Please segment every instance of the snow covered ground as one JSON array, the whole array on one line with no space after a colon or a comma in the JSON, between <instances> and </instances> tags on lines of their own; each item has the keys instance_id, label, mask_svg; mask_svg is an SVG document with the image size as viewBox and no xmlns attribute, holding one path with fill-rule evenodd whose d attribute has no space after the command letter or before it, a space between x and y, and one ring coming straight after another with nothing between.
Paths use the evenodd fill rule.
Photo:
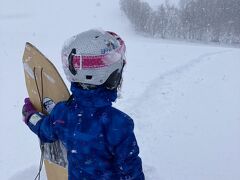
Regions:
<instances>
[{"instance_id":1,"label":"snow covered ground","mask_svg":"<svg viewBox=\"0 0 240 180\"><path fill-rule=\"evenodd\" d=\"M30 41L52 60L62 75L60 56L61 47L65 39L79 32L92 28L102 27L103 29L115 31L121 35L126 42L127 48L127 67L124 73L124 82L122 90L122 98L114 105L129 114L135 121L135 130L141 152L146 179L151 180L240 180L240 174L240 70L240 49L192 43L150 39L136 35L124 15L120 12L117 0L94 0L82 2L77 0L63 1L54 0L50 1L44 0L38 1L24 0L20 1L14 0L1 2L0 11L0 55L1 63L0 80L2 84L0 90L1 115L0 138L1 145L0 154L0 180L33 180L37 172L40 155L37 138L25 126L21 121L21 111L23 100L27 95L24 79L23 68L21 62L25 41Z\"/></svg>"}]
</instances>

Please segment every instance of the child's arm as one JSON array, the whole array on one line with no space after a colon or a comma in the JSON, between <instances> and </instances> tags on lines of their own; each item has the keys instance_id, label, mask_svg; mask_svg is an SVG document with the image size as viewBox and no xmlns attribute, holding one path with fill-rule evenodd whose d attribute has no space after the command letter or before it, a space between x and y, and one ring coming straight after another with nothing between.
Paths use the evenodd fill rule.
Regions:
<instances>
[{"instance_id":1,"label":"child's arm","mask_svg":"<svg viewBox=\"0 0 240 180\"><path fill-rule=\"evenodd\" d=\"M53 125L51 119L51 115L46 116L39 113L34 113L30 118L28 124L27 124L30 129L39 137L42 142L49 142L49 143L53 142L57 140L57 137L55 133L54 132Z\"/></svg>"},{"instance_id":2,"label":"child's arm","mask_svg":"<svg viewBox=\"0 0 240 180\"><path fill-rule=\"evenodd\" d=\"M44 115L36 111L29 99L28 97L26 100L25 98L25 103L23 107L23 115L24 121L33 132L39 137L41 141L46 142L53 142L57 140L57 137L54 132L53 127L52 121L53 115L51 114L47 116Z\"/></svg>"},{"instance_id":3,"label":"child's arm","mask_svg":"<svg viewBox=\"0 0 240 180\"><path fill-rule=\"evenodd\" d=\"M110 124L108 135L108 140L110 144L110 151L111 151L113 155L115 160L116 166L122 179L143 180L144 180L144 175L142 171L142 163L141 158L137 155L139 155L139 149L134 133L133 128L134 130L134 124L132 119L128 116L121 112L118 114L114 115Z\"/></svg>"}]
</instances>

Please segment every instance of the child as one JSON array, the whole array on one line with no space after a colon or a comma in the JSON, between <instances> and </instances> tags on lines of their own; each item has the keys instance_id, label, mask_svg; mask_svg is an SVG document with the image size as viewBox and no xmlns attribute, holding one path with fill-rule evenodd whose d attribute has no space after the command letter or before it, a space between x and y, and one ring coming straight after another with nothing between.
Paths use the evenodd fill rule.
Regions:
<instances>
[{"instance_id":1,"label":"child","mask_svg":"<svg viewBox=\"0 0 240 180\"><path fill-rule=\"evenodd\" d=\"M144 175L142 171L142 164L139 155L139 150L133 130L134 126L133 121L130 117L119 110L112 107L112 103L117 99L117 90L121 87L123 69L125 64L125 45L122 39L116 33L96 30L89 30L73 37L65 43L62 52L62 60L64 71L68 79L71 83L71 90L72 94L68 101L58 103L49 115L43 115L35 110L29 99L25 99L25 103L23 109L24 121L30 128L43 142L53 142L57 140L61 141L67 150L68 170L69 180L80 180L84 179L91 180L144 180Z\"/></svg>"}]
</instances>

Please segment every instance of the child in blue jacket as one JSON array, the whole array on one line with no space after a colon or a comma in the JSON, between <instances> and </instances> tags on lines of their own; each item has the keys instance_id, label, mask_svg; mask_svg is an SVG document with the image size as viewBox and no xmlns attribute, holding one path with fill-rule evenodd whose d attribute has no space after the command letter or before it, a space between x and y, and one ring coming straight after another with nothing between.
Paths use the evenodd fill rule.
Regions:
<instances>
[{"instance_id":1,"label":"child in blue jacket","mask_svg":"<svg viewBox=\"0 0 240 180\"><path fill-rule=\"evenodd\" d=\"M53 142L59 139L67 150L68 168L68 180L144 180L144 175L142 169L142 163L139 155L139 148L133 131L134 127L133 121L129 116L112 106L117 97L117 91L121 84L122 78L122 74L125 63L125 45L123 41L116 33L96 30L90 30L79 34L69 39L65 44L62 51L62 60L64 71L68 79L71 83L71 97L68 101L58 103L53 109L49 115L43 115L35 110L29 99L25 99L25 103L23 109L24 121L30 128L40 138L42 142Z\"/></svg>"}]
</instances>

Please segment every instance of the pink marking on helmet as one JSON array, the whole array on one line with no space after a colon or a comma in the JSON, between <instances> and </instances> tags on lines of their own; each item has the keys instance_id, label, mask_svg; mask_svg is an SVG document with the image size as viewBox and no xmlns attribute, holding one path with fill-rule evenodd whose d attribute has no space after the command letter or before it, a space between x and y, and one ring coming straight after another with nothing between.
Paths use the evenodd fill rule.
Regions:
<instances>
[{"instance_id":1,"label":"pink marking on helmet","mask_svg":"<svg viewBox=\"0 0 240 180\"><path fill-rule=\"evenodd\" d=\"M105 62L105 56L84 56L83 61L83 68L99 68L107 66L107 64Z\"/></svg>"},{"instance_id":2,"label":"pink marking on helmet","mask_svg":"<svg viewBox=\"0 0 240 180\"><path fill-rule=\"evenodd\" d=\"M104 55L96 56L76 56L76 54L73 58L73 64L75 68L94 68L99 68L107 66L107 64L105 62L105 57ZM82 62L82 67L81 66L81 60Z\"/></svg>"},{"instance_id":3,"label":"pink marking on helmet","mask_svg":"<svg viewBox=\"0 0 240 180\"><path fill-rule=\"evenodd\" d=\"M98 68L105 67L113 63L114 63L114 59L112 62L109 58L109 53L107 54L96 56L86 56L74 55L73 58L73 64L74 68L78 69L93 68ZM120 46L116 49L114 50L116 54L117 53L121 54L125 53L126 49L126 47L124 41L116 34L112 32L107 32L116 37L120 44Z\"/></svg>"},{"instance_id":4,"label":"pink marking on helmet","mask_svg":"<svg viewBox=\"0 0 240 180\"><path fill-rule=\"evenodd\" d=\"M72 61L74 67L76 68L80 68L80 63L81 57L79 56L73 56L73 61L72 59L73 63Z\"/></svg>"}]
</instances>

